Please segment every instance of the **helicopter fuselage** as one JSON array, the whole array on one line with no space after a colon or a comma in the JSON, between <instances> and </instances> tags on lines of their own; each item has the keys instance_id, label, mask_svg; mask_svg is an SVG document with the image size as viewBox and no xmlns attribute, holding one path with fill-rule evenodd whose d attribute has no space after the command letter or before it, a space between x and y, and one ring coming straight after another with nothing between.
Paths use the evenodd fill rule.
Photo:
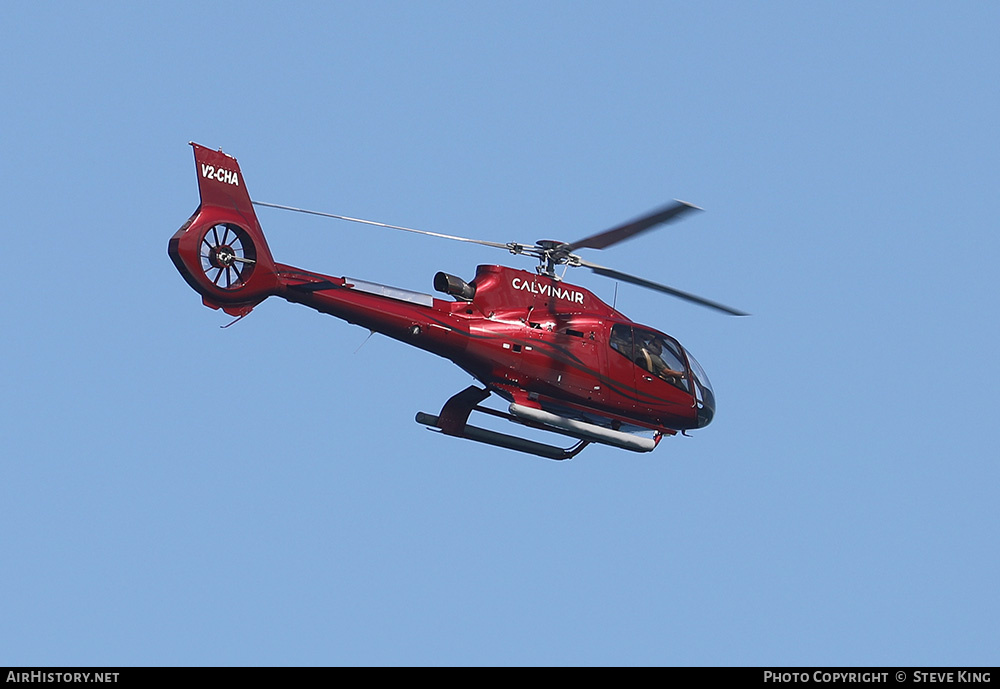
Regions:
<instances>
[{"instance_id":1,"label":"helicopter fuselage","mask_svg":"<svg viewBox=\"0 0 1000 689\"><path fill-rule=\"evenodd\" d=\"M309 307L451 360L486 386L481 395L495 393L509 401L519 424L576 428L571 424L585 424L584 434L566 433L582 439L636 449L617 436L644 430L654 431L656 437L708 425L714 412L714 394L698 363L671 336L635 323L587 290L550 276L497 265L481 265L470 282L439 272L434 287L448 295L448 299L348 277L333 277L273 261L235 159L194 144L202 204L171 239L168 252L178 270L209 306L242 317L264 299L274 295Z\"/></svg>"}]
</instances>

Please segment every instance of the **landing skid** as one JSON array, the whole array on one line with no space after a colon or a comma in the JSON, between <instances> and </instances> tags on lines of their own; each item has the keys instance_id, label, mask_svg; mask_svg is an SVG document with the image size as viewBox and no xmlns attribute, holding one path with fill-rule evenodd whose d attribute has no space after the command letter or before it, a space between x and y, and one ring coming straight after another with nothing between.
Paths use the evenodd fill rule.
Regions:
<instances>
[{"instance_id":1,"label":"landing skid","mask_svg":"<svg viewBox=\"0 0 1000 689\"><path fill-rule=\"evenodd\" d=\"M418 412L415 421L446 434L555 460L562 460L572 458L588 445L594 442L637 452L650 452L657 446L663 434L672 431L658 431L650 438L549 412L537 407L515 402L510 404L508 413L478 405L491 394L488 390L471 386L448 399L439 416ZM473 411L501 418L517 424L568 436L580 442L566 449L469 425L468 420Z\"/></svg>"},{"instance_id":2,"label":"landing skid","mask_svg":"<svg viewBox=\"0 0 1000 689\"><path fill-rule=\"evenodd\" d=\"M440 414L436 416L422 412L416 414L416 422L451 436L464 438L478 442L554 460L571 459L591 443L587 440L581 440L569 448L563 448L493 431L467 424L472 411L477 411L509 420L521 424L552 431L559 430L526 421L500 411L478 406L479 403L489 397L490 391L471 386L451 397L445 404Z\"/></svg>"}]
</instances>

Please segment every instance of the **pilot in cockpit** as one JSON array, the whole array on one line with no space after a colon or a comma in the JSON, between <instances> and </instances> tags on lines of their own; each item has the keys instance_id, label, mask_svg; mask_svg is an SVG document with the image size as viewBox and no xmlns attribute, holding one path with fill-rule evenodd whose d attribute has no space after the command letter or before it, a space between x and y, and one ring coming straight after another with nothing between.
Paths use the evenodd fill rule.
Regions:
<instances>
[{"instance_id":1,"label":"pilot in cockpit","mask_svg":"<svg viewBox=\"0 0 1000 689\"><path fill-rule=\"evenodd\" d=\"M683 380L686 373L682 370L674 370L663 359L663 344L658 337L652 337L645 341L639 348L641 356L637 358L637 363L651 373L672 384L679 387L684 387Z\"/></svg>"}]
</instances>

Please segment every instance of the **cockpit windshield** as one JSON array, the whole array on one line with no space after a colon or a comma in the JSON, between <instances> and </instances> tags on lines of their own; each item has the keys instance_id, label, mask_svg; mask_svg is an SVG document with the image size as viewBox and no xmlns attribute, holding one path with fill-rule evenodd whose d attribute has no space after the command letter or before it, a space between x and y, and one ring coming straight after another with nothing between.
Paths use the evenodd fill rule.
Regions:
<instances>
[{"instance_id":1,"label":"cockpit windshield","mask_svg":"<svg viewBox=\"0 0 1000 689\"><path fill-rule=\"evenodd\" d=\"M699 427L707 426L714 415L716 405L714 393L706 373L700 364L690 352L686 351L688 361L693 375L695 386L695 394L699 408L698 415Z\"/></svg>"}]
</instances>

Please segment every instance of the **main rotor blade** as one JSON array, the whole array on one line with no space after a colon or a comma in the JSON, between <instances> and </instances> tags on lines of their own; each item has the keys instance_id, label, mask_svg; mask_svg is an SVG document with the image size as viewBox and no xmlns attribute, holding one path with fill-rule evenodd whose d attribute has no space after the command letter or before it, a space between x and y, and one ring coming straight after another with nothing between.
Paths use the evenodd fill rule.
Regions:
<instances>
[{"instance_id":1,"label":"main rotor blade","mask_svg":"<svg viewBox=\"0 0 1000 689\"><path fill-rule=\"evenodd\" d=\"M251 201L255 205L320 216L386 228L459 241L478 244L511 251L515 253L515 248L523 245L505 244L456 236L393 225L345 216L282 205L256 201Z\"/></svg>"},{"instance_id":2,"label":"main rotor blade","mask_svg":"<svg viewBox=\"0 0 1000 689\"><path fill-rule=\"evenodd\" d=\"M686 202L676 200L672 203L646 215L616 227L564 246L563 249L570 252L583 248L603 249L649 230L659 225L675 220L685 213L702 209Z\"/></svg>"},{"instance_id":3,"label":"main rotor blade","mask_svg":"<svg viewBox=\"0 0 1000 689\"><path fill-rule=\"evenodd\" d=\"M597 274L638 285L646 288L666 293L693 303L715 309L735 316L746 316L750 314L704 298L664 285L586 261L580 259L580 265L589 268Z\"/></svg>"}]
</instances>

